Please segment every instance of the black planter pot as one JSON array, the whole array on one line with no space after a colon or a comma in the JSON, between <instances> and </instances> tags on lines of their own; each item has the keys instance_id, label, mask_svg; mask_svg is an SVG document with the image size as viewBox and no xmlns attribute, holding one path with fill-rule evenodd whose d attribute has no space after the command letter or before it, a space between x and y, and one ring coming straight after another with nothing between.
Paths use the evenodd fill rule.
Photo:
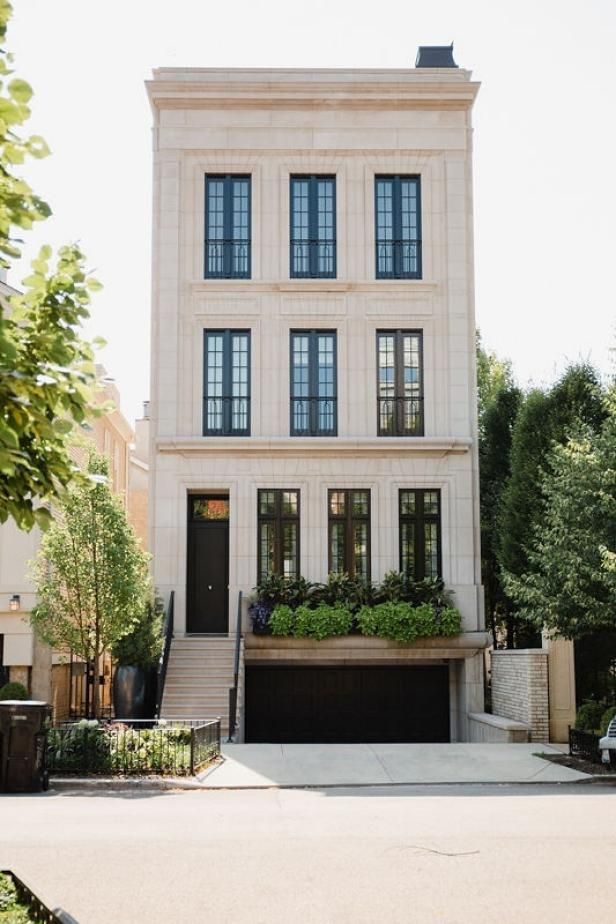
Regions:
<instances>
[{"instance_id":1,"label":"black planter pot","mask_svg":"<svg viewBox=\"0 0 616 924\"><path fill-rule=\"evenodd\" d=\"M148 676L150 672L141 667L129 665L118 665L115 669L113 683L114 711L116 718L134 720L151 718L148 714Z\"/></svg>"}]
</instances>

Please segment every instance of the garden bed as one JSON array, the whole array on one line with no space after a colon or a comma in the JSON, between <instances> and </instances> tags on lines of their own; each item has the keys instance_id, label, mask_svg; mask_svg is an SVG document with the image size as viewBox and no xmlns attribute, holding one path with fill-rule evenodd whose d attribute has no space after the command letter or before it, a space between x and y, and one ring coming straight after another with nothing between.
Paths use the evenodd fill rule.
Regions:
<instances>
[{"instance_id":1,"label":"garden bed","mask_svg":"<svg viewBox=\"0 0 616 924\"><path fill-rule=\"evenodd\" d=\"M601 762L595 762L579 756L573 755L546 753L537 754L543 759L564 767L595 776L613 776L616 781L616 765L605 764Z\"/></svg>"},{"instance_id":2,"label":"garden bed","mask_svg":"<svg viewBox=\"0 0 616 924\"><path fill-rule=\"evenodd\" d=\"M127 723L120 721L100 722L93 720L83 720L76 723L66 723L50 729L48 733L46 756L47 768L51 775L138 775L147 774L194 775L220 754L220 721L156 721Z\"/></svg>"},{"instance_id":3,"label":"garden bed","mask_svg":"<svg viewBox=\"0 0 616 924\"><path fill-rule=\"evenodd\" d=\"M8 870L2 870L0 874L0 924L63 924L63 919L59 917L41 902L34 894L15 874Z\"/></svg>"}]
</instances>

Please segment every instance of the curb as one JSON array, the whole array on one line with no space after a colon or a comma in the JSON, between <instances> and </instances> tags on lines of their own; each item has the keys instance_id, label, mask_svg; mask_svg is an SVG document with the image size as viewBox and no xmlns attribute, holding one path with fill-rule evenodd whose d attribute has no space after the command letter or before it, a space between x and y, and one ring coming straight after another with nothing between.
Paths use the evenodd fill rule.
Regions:
<instances>
[{"instance_id":1,"label":"curb","mask_svg":"<svg viewBox=\"0 0 616 924\"><path fill-rule=\"evenodd\" d=\"M500 780L464 781L424 781L365 783L349 782L343 783L295 784L291 783L214 786L195 780L179 778L157 778L147 777L129 779L97 778L53 778L50 783L49 793L60 792L129 792L202 791L216 792L231 791L354 789L417 787L498 786L563 786L616 785L616 775L590 775L586 778L563 781L533 779L509 781Z\"/></svg>"}]
</instances>

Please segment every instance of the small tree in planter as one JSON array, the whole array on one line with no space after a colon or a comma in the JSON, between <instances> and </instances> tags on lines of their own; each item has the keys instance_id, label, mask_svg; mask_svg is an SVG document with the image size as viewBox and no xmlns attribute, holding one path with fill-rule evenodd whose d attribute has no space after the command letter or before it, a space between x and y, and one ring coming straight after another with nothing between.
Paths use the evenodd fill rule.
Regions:
<instances>
[{"instance_id":1,"label":"small tree in planter","mask_svg":"<svg viewBox=\"0 0 616 924\"><path fill-rule=\"evenodd\" d=\"M128 634L117 640L112 647L112 654L116 665L114 674L113 697L116 717L130 719L153 718L155 670L161 653L161 637L162 627L161 608L157 600L151 599L144 608L143 612Z\"/></svg>"},{"instance_id":2,"label":"small tree in planter","mask_svg":"<svg viewBox=\"0 0 616 924\"><path fill-rule=\"evenodd\" d=\"M143 612L151 592L148 574L148 556L141 550L120 501L112 492L108 484L108 461L103 457L92 452L88 463L89 482L74 489L65 498L53 524L43 538L40 551L33 567L39 602L30 615L30 621L39 636L57 650L78 655L93 669L94 681L91 711L95 717L99 714L99 673L97 667L102 653L131 631Z\"/></svg>"}]
</instances>

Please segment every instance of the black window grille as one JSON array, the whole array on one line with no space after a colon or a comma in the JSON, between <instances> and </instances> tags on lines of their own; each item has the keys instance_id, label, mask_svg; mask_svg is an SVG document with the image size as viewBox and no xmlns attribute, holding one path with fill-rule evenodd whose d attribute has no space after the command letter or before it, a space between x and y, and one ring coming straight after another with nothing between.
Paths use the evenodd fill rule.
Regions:
<instances>
[{"instance_id":1,"label":"black window grille","mask_svg":"<svg viewBox=\"0 0 616 924\"><path fill-rule=\"evenodd\" d=\"M204 395L203 428L204 436L250 436L250 332L245 330L205 330L204 335Z\"/></svg>"},{"instance_id":2,"label":"black window grille","mask_svg":"<svg viewBox=\"0 0 616 924\"><path fill-rule=\"evenodd\" d=\"M258 582L273 574L279 574L289 579L298 578L300 571L300 539L299 535L300 513L300 490L274 489L258 489Z\"/></svg>"},{"instance_id":3,"label":"black window grille","mask_svg":"<svg viewBox=\"0 0 616 924\"><path fill-rule=\"evenodd\" d=\"M376 275L378 279L422 278L420 177L416 176L396 176L375 176L376 251Z\"/></svg>"},{"instance_id":4,"label":"black window grille","mask_svg":"<svg viewBox=\"0 0 616 924\"><path fill-rule=\"evenodd\" d=\"M290 277L295 278L336 278L336 199L335 176L313 175L311 176L292 176L290 180Z\"/></svg>"},{"instance_id":5,"label":"black window grille","mask_svg":"<svg viewBox=\"0 0 616 924\"><path fill-rule=\"evenodd\" d=\"M442 577L440 490L434 489L402 489L399 493L400 568L401 572L414 580L429 578L435 579Z\"/></svg>"},{"instance_id":6,"label":"black window grille","mask_svg":"<svg viewBox=\"0 0 616 924\"><path fill-rule=\"evenodd\" d=\"M421 331L391 330L393 331L377 331L377 432L379 436L421 436L424 432L423 394L423 362L422 335Z\"/></svg>"},{"instance_id":7,"label":"black window grille","mask_svg":"<svg viewBox=\"0 0 616 924\"><path fill-rule=\"evenodd\" d=\"M217 175L205 175L205 278L250 278L251 270L251 176Z\"/></svg>"},{"instance_id":8,"label":"black window grille","mask_svg":"<svg viewBox=\"0 0 616 924\"><path fill-rule=\"evenodd\" d=\"M353 578L370 579L370 490L343 490L333 489L328 491L328 570L334 573L346 573Z\"/></svg>"},{"instance_id":9,"label":"black window grille","mask_svg":"<svg viewBox=\"0 0 616 924\"><path fill-rule=\"evenodd\" d=\"M291 365L290 433L295 436L332 436L337 434L336 332L332 331L305 330L291 332Z\"/></svg>"}]
</instances>

